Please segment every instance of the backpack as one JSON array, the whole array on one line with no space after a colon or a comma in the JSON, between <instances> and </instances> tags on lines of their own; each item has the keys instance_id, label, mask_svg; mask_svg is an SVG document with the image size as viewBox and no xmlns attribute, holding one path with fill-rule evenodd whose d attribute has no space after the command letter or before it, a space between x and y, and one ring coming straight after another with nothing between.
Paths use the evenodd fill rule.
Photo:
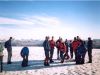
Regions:
<instances>
[{"instance_id":1,"label":"backpack","mask_svg":"<svg viewBox=\"0 0 100 75\"><path fill-rule=\"evenodd\" d=\"M6 41L4 45L5 48L7 48L8 42Z\"/></svg>"}]
</instances>

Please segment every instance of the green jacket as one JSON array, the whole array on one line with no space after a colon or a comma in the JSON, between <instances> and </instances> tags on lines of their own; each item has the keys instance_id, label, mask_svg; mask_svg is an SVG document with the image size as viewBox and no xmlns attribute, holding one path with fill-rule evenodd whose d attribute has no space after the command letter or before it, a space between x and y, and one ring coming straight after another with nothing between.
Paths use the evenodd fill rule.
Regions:
<instances>
[{"instance_id":1,"label":"green jacket","mask_svg":"<svg viewBox=\"0 0 100 75\"><path fill-rule=\"evenodd\" d=\"M4 49L2 44L0 44L0 52L3 52Z\"/></svg>"}]
</instances>

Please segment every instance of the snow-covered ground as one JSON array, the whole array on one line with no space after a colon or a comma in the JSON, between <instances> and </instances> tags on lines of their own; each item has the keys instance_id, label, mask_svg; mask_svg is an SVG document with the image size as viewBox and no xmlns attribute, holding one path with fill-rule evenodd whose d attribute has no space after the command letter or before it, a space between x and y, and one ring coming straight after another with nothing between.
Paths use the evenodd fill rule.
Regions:
<instances>
[{"instance_id":1,"label":"snow-covered ground","mask_svg":"<svg viewBox=\"0 0 100 75\"><path fill-rule=\"evenodd\" d=\"M44 51L42 47L29 47L30 52L29 59L29 66L27 67L21 67L21 63L22 59L20 55L20 50L23 48L21 47L13 47L13 51L12 62L14 63L7 65L6 61L7 63L7 52L5 48L4 53L4 60L3 58L4 65L3 67L4 69L2 73L0 73L0 75L100 75L100 49L93 49L93 63L86 63L88 60L87 53L86 55L86 59L85 64L81 65L76 65L75 62L74 63L72 59L67 60L63 63L58 63L61 61L57 60L56 61L57 56L56 47L55 49L54 56L53 58L55 62L51 64L50 65L49 67L45 67L43 64L44 56Z\"/></svg>"}]
</instances>

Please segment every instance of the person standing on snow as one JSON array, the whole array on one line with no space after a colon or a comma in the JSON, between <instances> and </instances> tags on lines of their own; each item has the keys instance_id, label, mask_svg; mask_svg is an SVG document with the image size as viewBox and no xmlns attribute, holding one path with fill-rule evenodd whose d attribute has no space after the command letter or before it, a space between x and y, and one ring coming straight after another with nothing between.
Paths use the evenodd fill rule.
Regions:
<instances>
[{"instance_id":1,"label":"person standing on snow","mask_svg":"<svg viewBox=\"0 0 100 75\"><path fill-rule=\"evenodd\" d=\"M52 39L49 41L50 45L50 63L54 62L52 59L53 57L55 44L54 37L52 35Z\"/></svg>"},{"instance_id":2,"label":"person standing on snow","mask_svg":"<svg viewBox=\"0 0 100 75\"><path fill-rule=\"evenodd\" d=\"M88 63L92 63L92 55L93 43L90 37L88 38L87 47L88 55L89 59Z\"/></svg>"},{"instance_id":3,"label":"person standing on snow","mask_svg":"<svg viewBox=\"0 0 100 75\"><path fill-rule=\"evenodd\" d=\"M44 41L43 44L45 55L44 66L50 66L49 63L49 53L50 49L49 38L50 37L46 36Z\"/></svg>"}]
</instances>

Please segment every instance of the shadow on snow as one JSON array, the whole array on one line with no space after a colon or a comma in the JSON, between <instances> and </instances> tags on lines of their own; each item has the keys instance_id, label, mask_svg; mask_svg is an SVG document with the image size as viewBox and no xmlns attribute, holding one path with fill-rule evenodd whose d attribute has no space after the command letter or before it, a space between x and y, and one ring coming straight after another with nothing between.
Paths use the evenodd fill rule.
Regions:
<instances>
[{"instance_id":1,"label":"shadow on snow","mask_svg":"<svg viewBox=\"0 0 100 75\"><path fill-rule=\"evenodd\" d=\"M4 71L16 71L29 70L33 70L45 68L59 67L67 66L71 66L75 65L75 62L69 61L65 61L65 63L61 63L59 62L60 61L54 60L55 62L50 64L50 66L44 66L44 61L42 60L29 60L28 64L30 65L26 67L21 67L21 65L22 61L15 61L11 64L4 63L3 68Z\"/></svg>"}]
</instances>

